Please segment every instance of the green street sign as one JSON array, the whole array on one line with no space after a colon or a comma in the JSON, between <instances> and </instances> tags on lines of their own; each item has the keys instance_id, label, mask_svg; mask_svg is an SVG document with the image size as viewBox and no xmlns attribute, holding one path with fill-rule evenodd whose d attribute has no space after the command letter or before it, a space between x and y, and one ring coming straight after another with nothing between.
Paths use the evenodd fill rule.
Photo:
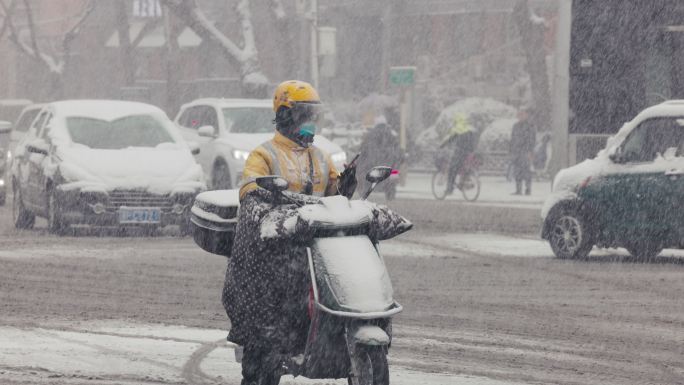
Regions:
<instances>
[{"instance_id":1,"label":"green street sign","mask_svg":"<svg viewBox=\"0 0 684 385\"><path fill-rule=\"evenodd\" d=\"M390 83L397 86L409 86L413 85L415 81L415 77L416 67L410 66L405 66L403 67L390 67L389 76Z\"/></svg>"}]
</instances>

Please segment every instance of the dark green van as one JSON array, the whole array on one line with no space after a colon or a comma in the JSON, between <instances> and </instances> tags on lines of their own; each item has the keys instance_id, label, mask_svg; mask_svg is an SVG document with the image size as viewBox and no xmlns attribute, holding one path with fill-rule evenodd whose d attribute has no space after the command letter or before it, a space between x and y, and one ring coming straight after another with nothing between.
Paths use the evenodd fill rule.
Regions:
<instances>
[{"instance_id":1,"label":"dark green van","mask_svg":"<svg viewBox=\"0 0 684 385\"><path fill-rule=\"evenodd\" d=\"M631 122L627 123L620 132L596 158L562 171L554 180L554 192L545 205L542 237L549 241L554 254L560 258L585 258L593 247L624 247L636 258L646 260L654 258L665 248L684 248L684 216L682 211L684 199L684 102L672 101L647 109Z\"/></svg>"}]
</instances>

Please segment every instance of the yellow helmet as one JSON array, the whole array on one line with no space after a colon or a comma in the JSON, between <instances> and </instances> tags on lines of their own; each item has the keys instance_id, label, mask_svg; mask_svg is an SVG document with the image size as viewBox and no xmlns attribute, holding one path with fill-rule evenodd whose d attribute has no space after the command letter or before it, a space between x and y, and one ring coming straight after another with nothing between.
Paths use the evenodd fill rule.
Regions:
<instances>
[{"instance_id":1,"label":"yellow helmet","mask_svg":"<svg viewBox=\"0 0 684 385\"><path fill-rule=\"evenodd\" d=\"M275 113L282 106L292 108L296 102L313 103L320 103L320 99L318 93L309 83L296 80L290 80L280 83L274 92L273 107Z\"/></svg>"}]
</instances>

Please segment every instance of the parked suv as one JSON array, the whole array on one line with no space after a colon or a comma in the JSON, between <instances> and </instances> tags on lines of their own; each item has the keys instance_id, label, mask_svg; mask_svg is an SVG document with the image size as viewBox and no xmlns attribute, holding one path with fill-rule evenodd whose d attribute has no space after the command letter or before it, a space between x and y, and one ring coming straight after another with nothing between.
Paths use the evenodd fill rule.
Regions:
<instances>
[{"instance_id":1,"label":"parked suv","mask_svg":"<svg viewBox=\"0 0 684 385\"><path fill-rule=\"evenodd\" d=\"M141 103L103 100L78 100L49 103L45 105L16 149L11 168L13 192L13 220L17 228L32 228L36 215L47 218L49 231L58 233L72 225L140 227L156 227L168 225L180 225L182 232L189 230L189 210L196 194L205 189L201 168L193 158L192 147L184 140L171 120L157 107Z\"/></svg>"},{"instance_id":2,"label":"parked suv","mask_svg":"<svg viewBox=\"0 0 684 385\"><path fill-rule=\"evenodd\" d=\"M213 190L238 188L245 161L252 150L273 137L275 128L273 122L275 115L272 109L272 101L268 99L223 99L210 98L196 100L182 106L175 120L187 140L199 143L200 151L197 160L201 165L209 185ZM335 166L341 171L346 160L346 156L341 147L320 135L316 135L314 145L329 153Z\"/></svg>"},{"instance_id":3,"label":"parked suv","mask_svg":"<svg viewBox=\"0 0 684 385\"><path fill-rule=\"evenodd\" d=\"M624 247L638 259L647 260L656 256L665 248L684 248L684 216L682 212L684 201L684 100L667 102L648 108L622 127L616 135L608 140L607 146L595 158L561 171L554 180L553 193L545 203L542 214L544 221L542 237L548 240L556 256L560 258L585 258L593 247Z\"/></svg>"}]
</instances>

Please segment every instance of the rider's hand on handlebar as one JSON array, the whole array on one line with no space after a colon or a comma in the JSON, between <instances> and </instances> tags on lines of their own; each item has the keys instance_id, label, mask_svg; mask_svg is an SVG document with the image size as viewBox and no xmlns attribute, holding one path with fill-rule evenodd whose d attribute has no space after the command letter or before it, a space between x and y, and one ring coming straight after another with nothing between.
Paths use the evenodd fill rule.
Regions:
<instances>
[{"instance_id":1,"label":"rider's hand on handlebar","mask_svg":"<svg viewBox=\"0 0 684 385\"><path fill-rule=\"evenodd\" d=\"M355 162L351 162L349 165L345 164L345 168L338 178L337 186L339 194L351 199L355 191L357 186L356 175L356 166Z\"/></svg>"}]
</instances>

